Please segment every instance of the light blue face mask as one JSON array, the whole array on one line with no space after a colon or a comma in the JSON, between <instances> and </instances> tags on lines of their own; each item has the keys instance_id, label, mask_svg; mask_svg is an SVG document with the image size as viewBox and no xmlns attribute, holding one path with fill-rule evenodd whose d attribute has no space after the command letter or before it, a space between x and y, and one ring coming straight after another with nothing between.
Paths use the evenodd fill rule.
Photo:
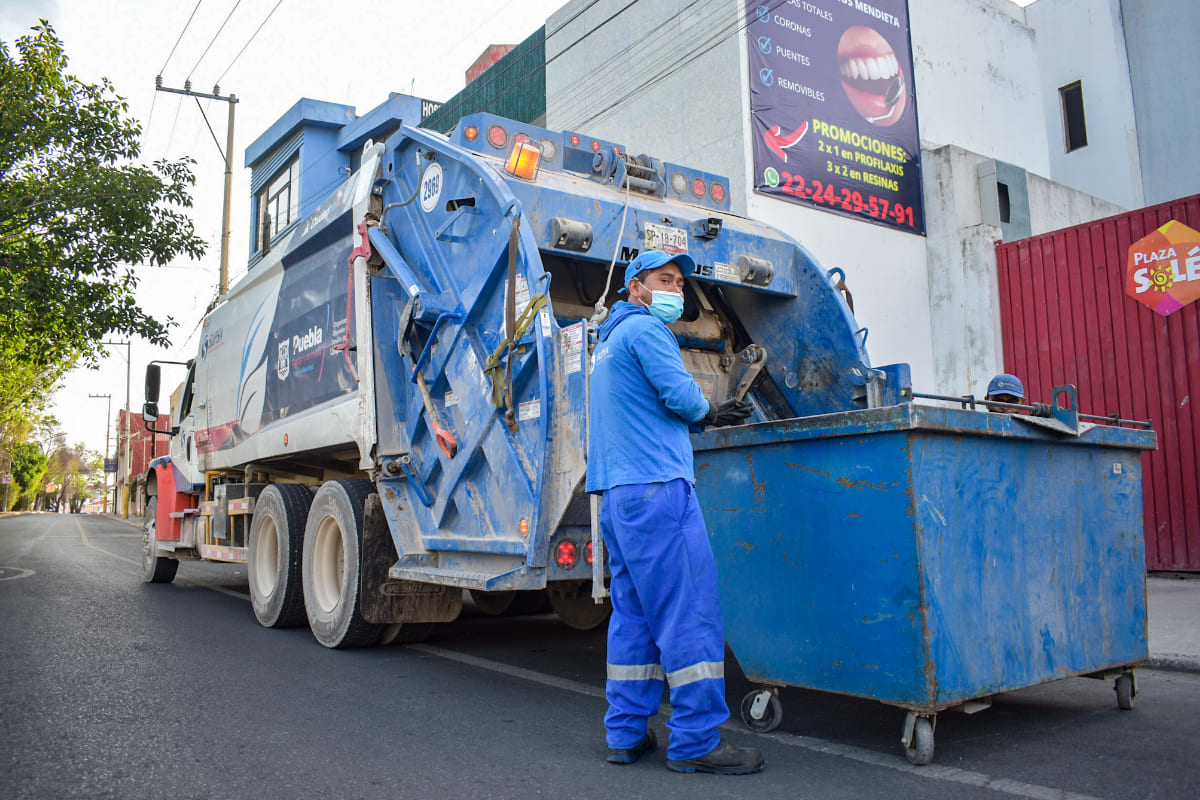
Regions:
<instances>
[{"instance_id":1,"label":"light blue face mask","mask_svg":"<svg viewBox=\"0 0 1200 800\"><path fill-rule=\"evenodd\" d=\"M652 315L666 324L671 324L679 319L683 311L684 305L682 296L673 292L661 291L652 291L652 302L647 308Z\"/></svg>"}]
</instances>

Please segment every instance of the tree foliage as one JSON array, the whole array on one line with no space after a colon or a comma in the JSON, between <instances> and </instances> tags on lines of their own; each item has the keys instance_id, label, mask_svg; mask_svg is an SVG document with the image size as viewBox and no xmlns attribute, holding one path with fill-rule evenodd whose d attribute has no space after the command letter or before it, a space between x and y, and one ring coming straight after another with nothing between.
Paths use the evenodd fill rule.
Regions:
<instances>
[{"instance_id":1,"label":"tree foliage","mask_svg":"<svg viewBox=\"0 0 1200 800\"><path fill-rule=\"evenodd\" d=\"M14 42L15 54L0 40L0 422L37 410L61 376L80 361L94 363L106 334L135 335L165 345L171 320L160 322L137 305L135 265L164 265L179 257L198 258L205 249L184 209L191 207L192 159L155 161L151 166L138 165L140 124L127 116L128 106L106 78L90 85L67 73L67 56L52 27L45 20Z\"/></svg>"}]
</instances>

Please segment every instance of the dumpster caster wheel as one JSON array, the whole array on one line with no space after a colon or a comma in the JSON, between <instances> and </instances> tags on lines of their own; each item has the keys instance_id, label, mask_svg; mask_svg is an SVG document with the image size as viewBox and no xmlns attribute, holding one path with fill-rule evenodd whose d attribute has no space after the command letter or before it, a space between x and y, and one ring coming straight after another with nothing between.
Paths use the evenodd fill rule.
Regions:
<instances>
[{"instance_id":1,"label":"dumpster caster wheel","mask_svg":"<svg viewBox=\"0 0 1200 800\"><path fill-rule=\"evenodd\" d=\"M1124 671L1115 681L1114 690L1117 696L1117 703L1120 710L1131 710L1134 705L1133 701L1137 693L1136 686L1136 682L1132 671Z\"/></svg>"},{"instance_id":2,"label":"dumpster caster wheel","mask_svg":"<svg viewBox=\"0 0 1200 800\"><path fill-rule=\"evenodd\" d=\"M780 725L783 715L782 706L778 696L778 689L763 688L749 692L744 696L740 708L742 720L747 727L757 732L770 732Z\"/></svg>"},{"instance_id":3,"label":"dumpster caster wheel","mask_svg":"<svg viewBox=\"0 0 1200 800\"><path fill-rule=\"evenodd\" d=\"M906 756L910 763L919 766L928 764L932 761L934 754L934 718L918 716L910 711L906 720L904 734L902 738Z\"/></svg>"}]
</instances>

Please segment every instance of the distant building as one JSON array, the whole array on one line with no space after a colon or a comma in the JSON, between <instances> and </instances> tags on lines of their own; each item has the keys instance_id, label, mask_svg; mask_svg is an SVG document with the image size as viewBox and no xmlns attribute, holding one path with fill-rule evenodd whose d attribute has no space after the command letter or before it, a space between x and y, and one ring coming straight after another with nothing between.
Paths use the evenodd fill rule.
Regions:
<instances>
[{"instance_id":1,"label":"distant building","mask_svg":"<svg viewBox=\"0 0 1200 800\"><path fill-rule=\"evenodd\" d=\"M165 434L152 435L146 428L140 413L128 413L123 409L118 409L118 440L116 486L118 493L118 512L123 516L142 516L145 508L145 476L153 457L167 455L169 451L169 436Z\"/></svg>"}]
</instances>

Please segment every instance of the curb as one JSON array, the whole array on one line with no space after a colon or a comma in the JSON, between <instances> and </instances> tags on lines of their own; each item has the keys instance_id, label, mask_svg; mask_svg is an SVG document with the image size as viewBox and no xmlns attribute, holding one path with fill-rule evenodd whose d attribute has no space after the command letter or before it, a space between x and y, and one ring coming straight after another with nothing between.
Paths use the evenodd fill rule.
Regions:
<instances>
[{"instance_id":1,"label":"curb","mask_svg":"<svg viewBox=\"0 0 1200 800\"><path fill-rule=\"evenodd\" d=\"M1152 656L1146 664L1146 668L1175 672L1200 674L1200 659L1192 657L1171 655Z\"/></svg>"}]
</instances>

